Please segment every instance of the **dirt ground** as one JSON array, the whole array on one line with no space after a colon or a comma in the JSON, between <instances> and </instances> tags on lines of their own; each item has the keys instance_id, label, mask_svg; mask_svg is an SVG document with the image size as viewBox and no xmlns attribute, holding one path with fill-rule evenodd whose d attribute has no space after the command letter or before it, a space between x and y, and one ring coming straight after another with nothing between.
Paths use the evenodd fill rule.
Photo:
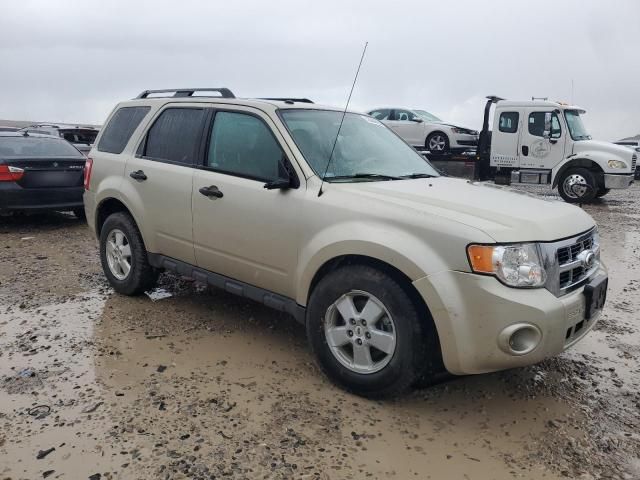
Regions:
<instances>
[{"instance_id":1,"label":"dirt ground","mask_svg":"<svg viewBox=\"0 0 640 480\"><path fill-rule=\"evenodd\" d=\"M628 191L614 192L595 205L584 206L600 225L604 260L610 269L610 292L603 316L596 328L584 341L560 356L531 367L478 376L458 378L392 401L369 401L344 392L330 384L315 367L306 345L304 329L291 318L245 300L168 275L161 276L161 285L174 296L153 302L148 296L130 298L114 294L103 278L94 241L85 224L66 214L0 218L0 480L48 478L90 479L259 478L359 479L363 478L472 479L640 478L640 330L640 184ZM549 195L547 189L536 189L539 195Z\"/></svg>"}]
</instances>

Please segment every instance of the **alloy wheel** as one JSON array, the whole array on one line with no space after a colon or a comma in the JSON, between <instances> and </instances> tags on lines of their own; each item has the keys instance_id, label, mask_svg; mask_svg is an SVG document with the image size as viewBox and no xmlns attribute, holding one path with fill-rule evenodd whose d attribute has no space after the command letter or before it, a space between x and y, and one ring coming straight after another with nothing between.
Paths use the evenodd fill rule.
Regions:
<instances>
[{"instance_id":1,"label":"alloy wheel","mask_svg":"<svg viewBox=\"0 0 640 480\"><path fill-rule=\"evenodd\" d=\"M334 357L344 366L354 372L362 374L371 374L382 370L391 360L396 348L396 329L392 318L389 312L380 300L368 292L354 290L343 295L330 305L325 314L324 329L326 340Z\"/></svg>"},{"instance_id":2,"label":"alloy wheel","mask_svg":"<svg viewBox=\"0 0 640 480\"><path fill-rule=\"evenodd\" d=\"M131 271L132 257L131 246L125 234L119 229L114 229L109 232L105 246L107 263L110 271L116 279L121 281L126 279Z\"/></svg>"}]
</instances>

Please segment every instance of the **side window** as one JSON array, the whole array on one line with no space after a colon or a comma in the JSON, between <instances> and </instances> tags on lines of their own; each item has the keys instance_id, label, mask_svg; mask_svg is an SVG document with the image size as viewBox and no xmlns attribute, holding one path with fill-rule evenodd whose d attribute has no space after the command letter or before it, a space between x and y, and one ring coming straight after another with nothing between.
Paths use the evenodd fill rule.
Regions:
<instances>
[{"instance_id":1,"label":"side window","mask_svg":"<svg viewBox=\"0 0 640 480\"><path fill-rule=\"evenodd\" d=\"M407 110L395 110L395 113L394 120L399 121L408 121L412 120L415 116L413 113Z\"/></svg>"},{"instance_id":2,"label":"side window","mask_svg":"<svg viewBox=\"0 0 640 480\"><path fill-rule=\"evenodd\" d=\"M499 131L506 133L516 133L518 128L519 114L518 112L501 112L499 119Z\"/></svg>"},{"instance_id":3,"label":"side window","mask_svg":"<svg viewBox=\"0 0 640 480\"><path fill-rule=\"evenodd\" d=\"M533 112L529 115L528 130L531 135L543 137L544 133L545 115L546 112ZM556 113L552 113L551 132L551 138L560 138L562 133L559 119Z\"/></svg>"},{"instance_id":4,"label":"side window","mask_svg":"<svg viewBox=\"0 0 640 480\"><path fill-rule=\"evenodd\" d=\"M122 153L132 134L149 111L151 107L145 106L138 107L123 107L116 111L109 122L104 129L103 133L97 148L99 151L117 154Z\"/></svg>"},{"instance_id":5,"label":"side window","mask_svg":"<svg viewBox=\"0 0 640 480\"><path fill-rule=\"evenodd\" d=\"M221 172L264 181L271 181L284 177L283 151L267 125L259 119L251 115L231 112L217 112L214 120L207 161L207 166Z\"/></svg>"},{"instance_id":6,"label":"side window","mask_svg":"<svg viewBox=\"0 0 640 480\"><path fill-rule=\"evenodd\" d=\"M379 120L388 120L390 115L391 111L390 109L379 109L381 110L377 110L370 112L370 115L375 118Z\"/></svg>"},{"instance_id":7,"label":"side window","mask_svg":"<svg viewBox=\"0 0 640 480\"><path fill-rule=\"evenodd\" d=\"M189 165L194 164L202 132L205 110L201 108L168 108L162 112L148 132L143 157Z\"/></svg>"}]
</instances>

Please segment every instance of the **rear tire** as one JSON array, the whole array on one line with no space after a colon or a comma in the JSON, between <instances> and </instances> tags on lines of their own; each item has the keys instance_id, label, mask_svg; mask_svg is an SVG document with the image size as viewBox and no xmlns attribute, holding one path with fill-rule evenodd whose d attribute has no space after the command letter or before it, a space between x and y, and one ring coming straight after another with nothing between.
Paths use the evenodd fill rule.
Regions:
<instances>
[{"instance_id":1,"label":"rear tire","mask_svg":"<svg viewBox=\"0 0 640 480\"><path fill-rule=\"evenodd\" d=\"M380 270L364 265L347 265L332 271L320 280L310 296L306 321L308 341L320 368L334 383L356 394L373 398L391 397L403 393L421 379L431 356L440 356L434 330L427 328L428 319L423 318L424 311L417 307L411 297L398 281ZM363 349L370 353L363 355Z\"/></svg>"},{"instance_id":2,"label":"rear tire","mask_svg":"<svg viewBox=\"0 0 640 480\"><path fill-rule=\"evenodd\" d=\"M558 183L558 190L561 197L568 203L588 203L594 200L598 191L598 185L594 173L585 168L578 167L567 169L561 176Z\"/></svg>"},{"instance_id":3,"label":"rear tire","mask_svg":"<svg viewBox=\"0 0 640 480\"><path fill-rule=\"evenodd\" d=\"M149 264L146 250L140 233L134 220L127 212L116 212L108 217L102 227L100 237L100 258L105 275L116 292L126 295L137 295L154 287L160 273Z\"/></svg>"}]
</instances>

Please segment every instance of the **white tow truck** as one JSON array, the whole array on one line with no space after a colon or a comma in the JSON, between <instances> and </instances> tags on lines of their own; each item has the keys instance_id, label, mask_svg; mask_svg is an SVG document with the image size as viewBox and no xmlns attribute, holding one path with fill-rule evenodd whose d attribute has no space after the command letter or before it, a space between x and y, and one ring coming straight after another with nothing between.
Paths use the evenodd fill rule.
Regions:
<instances>
[{"instance_id":1,"label":"white tow truck","mask_svg":"<svg viewBox=\"0 0 640 480\"><path fill-rule=\"evenodd\" d=\"M605 195L612 189L626 189L633 182L637 159L637 153L625 147L606 142L592 140L584 126L581 117L585 110L576 106L555 102L537 100L525 101L509 101L491 95L485 107L483 128L480 134L476 158L478 165L476 176L481 180L492 180L501 184L521 183L532 184L550 184L557 189L564 200L571 203L585 203ZM489 131L489 117L492 105L495 105L493 131Z\"/></svg>"}]
</instances>

